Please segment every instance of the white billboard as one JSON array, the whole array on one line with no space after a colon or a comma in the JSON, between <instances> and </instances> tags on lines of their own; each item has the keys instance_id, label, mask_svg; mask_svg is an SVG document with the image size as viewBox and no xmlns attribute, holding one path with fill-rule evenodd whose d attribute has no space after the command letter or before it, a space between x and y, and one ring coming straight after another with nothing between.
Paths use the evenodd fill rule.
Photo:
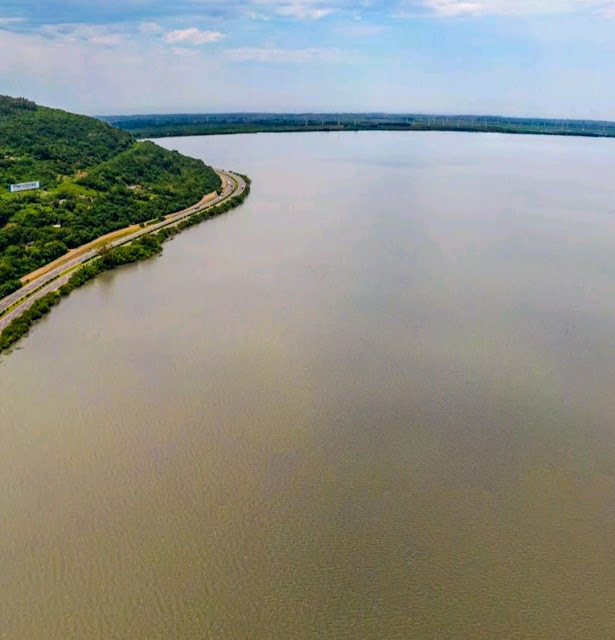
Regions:
<instances>
[{"instance_id":1,"label":"white billboard","mask_svg":"<svg viewBox=\"0 0 615 640\"><path fill-rule=\"evenodd\" d=\"M17 184L11 184L9 187L9 191L12 193L30 190L39 189L41 185L39 180L34 182L30 182Z\"/></svg>"}]
</instances>

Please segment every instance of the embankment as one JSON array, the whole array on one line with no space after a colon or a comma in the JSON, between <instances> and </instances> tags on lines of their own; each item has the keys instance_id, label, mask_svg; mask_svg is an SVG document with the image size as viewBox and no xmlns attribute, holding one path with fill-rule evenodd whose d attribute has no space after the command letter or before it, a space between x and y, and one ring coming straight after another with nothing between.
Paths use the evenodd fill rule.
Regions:
<instances>
[{"instance_id":1,"label":"embankment","mask_svg":"<svg viewBox=\"0 0 615 640\"><path fill-rule=\"evenodd\" d=\"M216 217L242 204L250 191L250 180L245 176L241 176L245 181L246 187L242 193L208 209L203 210L183 219L175 225L165 227L155 232L141 236L129 244L106 250L102 250L97 257L79 267L69 279L56 290L48 293L37 300L25 311L11 322L0 334L0 353L14 346L16 342L26 335L35 323L50 312L53 307L59 303L61 299L94 278L101 273L128 264L148 259L161 253L163 243L184 230L211 218Z\"/></svg>"}]
</instances>

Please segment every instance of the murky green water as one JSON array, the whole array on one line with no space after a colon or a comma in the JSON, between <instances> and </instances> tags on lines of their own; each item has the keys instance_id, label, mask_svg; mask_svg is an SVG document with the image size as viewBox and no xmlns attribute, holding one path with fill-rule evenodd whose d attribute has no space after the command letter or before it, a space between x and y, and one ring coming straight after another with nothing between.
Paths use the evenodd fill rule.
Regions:
<instances>
[{"instance_id":1,"label":"murky green water","mask_svg":"<svg viewBox=\"0 0 615 640\"><path fill-rule=\"evenodd\" d=\"M72 295L0 364L0 637L14 639L157 638L417 638L442 639L519 638L610 638L615 631L615 142L457 134L362 133L247 136L166 140L163 144L252 176L253 193L242 209L186 232L167 245L161 258L109 274Z\"/></svg>"}]
</instances>

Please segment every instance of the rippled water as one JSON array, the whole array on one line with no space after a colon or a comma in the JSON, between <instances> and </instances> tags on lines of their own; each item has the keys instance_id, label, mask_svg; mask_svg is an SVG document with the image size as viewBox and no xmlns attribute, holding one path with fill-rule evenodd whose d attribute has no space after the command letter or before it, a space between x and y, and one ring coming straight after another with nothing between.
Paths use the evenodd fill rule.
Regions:
<instances>
[{"instance_id":1,"label":"rippled water","mask_svg":"<svg viewBox=\"0 0 615 640\"><path fill-rule=\"evenodd\" d=\"M615 200L613 141L464 134L365 133L269 135L164 140L164 145L252 176L253 194L240 210L187 231L165 246L163 257L108 274L70 296L0 365L0 638L123 638L454 638L609 638L615 630Z\"/></svg>"}]
</instances>

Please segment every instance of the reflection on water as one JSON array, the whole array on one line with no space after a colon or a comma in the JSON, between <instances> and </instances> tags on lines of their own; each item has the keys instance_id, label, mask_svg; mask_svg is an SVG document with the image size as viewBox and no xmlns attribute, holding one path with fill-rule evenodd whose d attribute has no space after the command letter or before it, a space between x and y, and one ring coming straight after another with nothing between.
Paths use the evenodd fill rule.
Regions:
<instances>
[{"instance_id":1,"label":"reflection on water","mask_svg":"<svg viewBox=\"0 0 615 640\"><path fill-rule=\"evenodd\" d=\"M184 233L166 246L163 257L106 275L65 300L0 366L0 637L21 638L608 638L615 627L615 395L615 208L611 175L615 154L613 141L450 134L365 133L269 135L164 140L165 145L247 173L255 180L252 196L240 210Z\"/></svg>"}]
</instances>

